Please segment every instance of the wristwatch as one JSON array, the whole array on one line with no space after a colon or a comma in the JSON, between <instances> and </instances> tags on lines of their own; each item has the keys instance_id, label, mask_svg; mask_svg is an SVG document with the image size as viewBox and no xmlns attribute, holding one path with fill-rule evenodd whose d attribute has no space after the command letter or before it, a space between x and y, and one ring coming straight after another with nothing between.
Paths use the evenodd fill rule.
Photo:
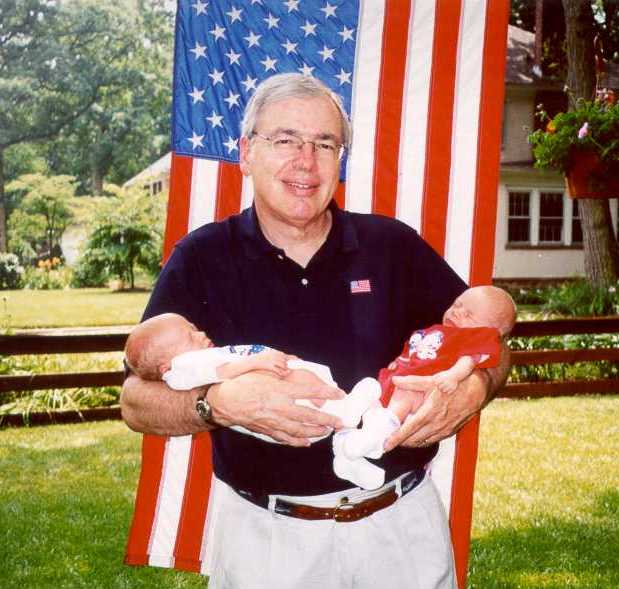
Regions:
<instances>
[{"instance_id":1,"label":"wristwatch","mask_svg":"<svg viewBox=\"0 0 619 589\"><path fill-rule=\"evenodd\" d=\"M217 425L213 419L212 408L208 402L206 396L211 386L208 386L202 395L197 398L195 407L197 412L204 422L208 425L212 427Z\"/></svg>"}]
</instances>

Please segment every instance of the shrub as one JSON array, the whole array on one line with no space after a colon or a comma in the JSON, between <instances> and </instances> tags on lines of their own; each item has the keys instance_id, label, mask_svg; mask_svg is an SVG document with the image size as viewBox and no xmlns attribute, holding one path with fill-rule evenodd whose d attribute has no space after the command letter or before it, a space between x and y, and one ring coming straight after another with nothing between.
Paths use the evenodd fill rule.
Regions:
<instances>
[{"instance_id":1,"label":"shrub","mask_svg":"<svg viewBox=\"0 0 619 589\"><path fill-rule=\"evenodd\" d=\"M564 283L554 287L548 287L544 295L545 300L542 309L545 313L567 316L594 316L613 315L619 313L619 284L606 287L595 287L585 280L578 280Z\"/></svg>"},{"instance_id":2,"label":"shrub","mask_svg":"<svg viewBox=\"0 0 619 589\"><path fill-rule=\"evenodd\" d=\"M37 267L31 267L26 269L23 280L25 288L35 290L57 290L66 288L70 285L72 272L68 267L63 267L59 258L54 258L39 261Z\"/></svg>"},{"instance_id":3,"label":"shrub","mask_svg":"<svg viewBox=\"0 0 619 589\"><path fill-rule=\"evenodd\" d=\"M21 265L17 256L12 253L2 253L0 256L0 289L4 290L9 289L16 289L21 287L24 269Z\"/></svg>"},{"instance_id":4,"label":"shrub","mask_svg":"<svg viewBox=\"0 0 619 589\"><path fill-rule=\"evenodd\" d=\"M80 258L77 264L74 268L71 282L71 286L75 288L84 288L101 287L107 284L109 277L107 269L93 259L92 252L86 251Z\"/></svg>"}]
</instances>

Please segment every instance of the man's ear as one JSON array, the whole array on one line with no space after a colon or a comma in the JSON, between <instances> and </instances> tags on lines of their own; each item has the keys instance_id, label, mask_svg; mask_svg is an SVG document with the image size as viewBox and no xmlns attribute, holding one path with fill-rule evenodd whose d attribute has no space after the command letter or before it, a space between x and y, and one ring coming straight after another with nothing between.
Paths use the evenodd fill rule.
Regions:
<instances>
[{"instance_id":1,"label":"man's ear","mask_svg":"<svg viewBox=\"0 0 619 589\"><path fill-rule=\"evenodd\" d=\"M239 155L240 163L239 161L241 172L246 176L251 176L251 170L250 165L251 161L250 154L250 140L246 136L240 137L239 148Z\"/></svg>"}]
</instances>

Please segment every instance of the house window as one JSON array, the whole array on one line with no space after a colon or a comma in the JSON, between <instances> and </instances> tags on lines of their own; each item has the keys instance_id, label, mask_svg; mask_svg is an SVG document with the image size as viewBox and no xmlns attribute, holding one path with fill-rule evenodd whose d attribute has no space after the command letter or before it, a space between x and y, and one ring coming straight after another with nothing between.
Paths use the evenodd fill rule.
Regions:
<instances>
[{"instance_id":1,"label":"house window","mask_svg":"<svg viewBox=\"0 0 619 589\"><path fill-rule=\"evenodd\" d=\"M157 181L152 184L151 189L151 195L155 195L162 191L162 181Z\"/></svg>"},{"instance_id":2,"label":"house window","mask_svg":"<svg viewBox=\"0 0 619 589\"><path fill-rule=\"evenodd\" d=\"M582 242L582 233L578 207L576 201L569 199L561 192L553 191L526 190L509 190L508 195L509 201L507 231L507 242L511 247L526 246L543 247L570 246L574 244L580 246Z\"/></svg>"},{"instance_id":3,"label":"house window","mask_svg":"<svg viewBox=\"0 0 619 589\"><path fill-rule=\"evenodd\" d=\"M530 196L528 192L509 192L509 199L508 236L508 242L513 243L530 243L530 224L529 201Z\"/></svg>"},{"instance_id":4,"label":"house window","mask_svg":"<svg viewBox=\"0 0 619 589\"><path fill-rule=\"evenodd\" d=\"M564 242L563 235L563 225L564 227L563 217L564 213L563 208L563 194L548 192L541 192L539 198L539 230L538 243L562 244Z\"/></svg>"}]
</instances>

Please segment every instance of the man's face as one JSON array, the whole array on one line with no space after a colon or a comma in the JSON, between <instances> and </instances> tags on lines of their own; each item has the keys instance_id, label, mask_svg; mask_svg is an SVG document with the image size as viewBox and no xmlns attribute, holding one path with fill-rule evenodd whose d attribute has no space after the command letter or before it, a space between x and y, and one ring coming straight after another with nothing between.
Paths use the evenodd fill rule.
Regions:
<instances>
[{"instance_id":1,"label":"man's face","mask_svg":"<svg viewBox=\"0 0 619 589\"><path fill-rule=\"evenodd\" d=\"M315 152L313 144L307 143L294 155L282 156L273 149L270 142L255 135L252 139L242 138L240 148L241 171L246 175L252 175L255 203L261 223L276 221L302 227L323 215L335 191L339 178L339 161L337 157L324 157ZM323 139L342 143L340 116L336 106L326 97L312 98L291 98L275 102L263 108L257 120L254 132L269 138L288 135L310 141Z\"/></svg>"}]
</instances>

